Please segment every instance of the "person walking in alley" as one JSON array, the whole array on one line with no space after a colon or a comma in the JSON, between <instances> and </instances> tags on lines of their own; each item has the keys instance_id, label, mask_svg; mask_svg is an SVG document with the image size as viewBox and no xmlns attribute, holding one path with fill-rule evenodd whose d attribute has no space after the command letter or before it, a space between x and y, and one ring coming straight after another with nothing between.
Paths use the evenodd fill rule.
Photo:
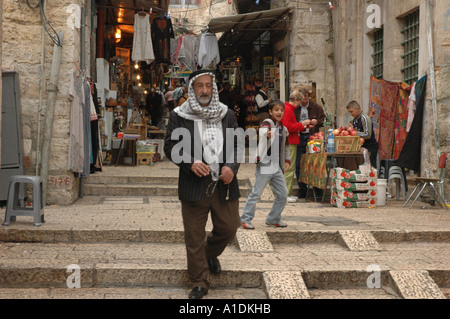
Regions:
<instances>
[{"instance_id":1,"label":"person walking in alley","mask_svg":"<svg viewBox=\"0 0 450 319\"><path fill-rule=\"evenodd\" d=\"M277 99L269 104L269 110L270 118L263 121L260 128L260 143L259 153L260 157L256 169L255 182L251 193L248 198L241 217L241 222L244 229L254 229L252 222L255 215L256 204L260 199L264 189L269 182L275 195L273 206L266 219L266 225L276 227L287 227L287 224L281 221L281 214L286 204L288 192L283 173L289 168L290 160L289 147L286 146L287 142L288 132L286 128L280 123L283 117L285 104ZM265 135L267 138L267 142L261 141Z\"/></svg>"},{"instance_id":2,"label":"person walking in alley","mask_svg":"<svg viewBox=\"0 0 450 319\"><path fill-rule=\"evenodd\" d=\"M311 125L311 119L306 119L301 122L297 122L294 111L298 108L305 97L302 93L297 90L295 90L290 94L289 101L285 103L285 112L282 121L281 120L282 125L286 127L289 133L288 139L289 143L290 160L291 164L288 170L284 174L288 191L288 202L296 202L298 198L297 196L293 196L292 193L294 179L296 158L297 156L297 148L300 143L299 133L305 131L307 126Z\"/></svg>"},{"instance_id":3,"label":"person walking in alley","mask_svg":"<svg viewBox=\"0 0 450 319\"><path fill-rule=\"evenodd\" d=\"M187 101L173 110L170 114L164 149L166 156L179 167L178 195L182 205L182 216L184 228L187 257L187 274L193 284L193 288L189 295L189 299L199 299L207 294L210 286L207 273L218 274L222 271L218 257L233 239L240 224L239 219L239 190L237 176L240 164L237 159L238 149L238 142L233 139L227 140L226 129L230 128L234 129L238 127L233 111L219 101L218 93L213 73L205 70L200 70L190 74ZM180 149L176 147L179 141L176 132L182 129L187 130L190 147ZM210 212L213 228L207 240L205 228ZM233 157L228 154L227 141L233 146ZM182 142L187 138L184 134Z\"/></svg>"}]
</instances>

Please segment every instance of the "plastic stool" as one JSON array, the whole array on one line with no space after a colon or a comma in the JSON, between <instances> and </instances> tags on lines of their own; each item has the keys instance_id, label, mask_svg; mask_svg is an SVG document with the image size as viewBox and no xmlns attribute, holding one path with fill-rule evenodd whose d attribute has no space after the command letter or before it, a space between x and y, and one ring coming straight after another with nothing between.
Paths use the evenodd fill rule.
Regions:
<instances>
[{"instance_id":1,"label":"plastic stool","mask_svg":"<svg viewBox=\"0 0 450 319\"><path fill-rule=\"evenodd\" d=\"M397 200L400 200L400 194L401 186L403 186L403 194L405 201L407 197L406 192L406 187L405 180L402 168L397 166L392 166L389 170L388 179L388 183L386 184L390 185L389 183L391 179L399 179L398 183L396 180L396 190Z\"/></svg>"},{"instance_id":2,"label":"plastic stool","mask_svg":"<svg viewBox=\"0 0 450 319\"><path fill-rule=\"evenodd\" d=\"M44 221L43 205L42 182L40 176L33 176L19 175L10 177L9 181L8 198L5 216L4 226L9 226L10 222L16 220L15 216L33 216L35 226L41 226ZM19 188L21 183L29 183L33 184L33 208L25 208L25 204L23 207L19 207L18 203L19 199Z\"/></svg>"}]
</instances>

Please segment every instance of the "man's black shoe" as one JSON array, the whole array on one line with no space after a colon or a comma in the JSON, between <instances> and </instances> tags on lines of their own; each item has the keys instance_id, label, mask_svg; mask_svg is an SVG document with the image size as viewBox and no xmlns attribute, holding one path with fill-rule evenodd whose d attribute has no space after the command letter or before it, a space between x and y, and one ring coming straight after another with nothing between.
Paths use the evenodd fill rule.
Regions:
<instances>
[{"instance_id":1,"label":"man's black shoe","mask_svg":"<svg viewBox=\"0 0 450 319\"><path fill-rule=\"evenodd\" d=\"M208 290L202 287L194 287L190 293L189 294L189 299L202 299L206 294L207 296Z\"/></svg>"},{"instance_id":2,"label":"man's black shoe","mask_svg":"<svg viewBox=\"0 0 450 319\"><path fill-rule=\"evenodd\" d=\"M221 266L219 261L216 256L212 258L207 260L210 272L213 274L220 274L221 272Z\"/></svg>"}]
</instances>

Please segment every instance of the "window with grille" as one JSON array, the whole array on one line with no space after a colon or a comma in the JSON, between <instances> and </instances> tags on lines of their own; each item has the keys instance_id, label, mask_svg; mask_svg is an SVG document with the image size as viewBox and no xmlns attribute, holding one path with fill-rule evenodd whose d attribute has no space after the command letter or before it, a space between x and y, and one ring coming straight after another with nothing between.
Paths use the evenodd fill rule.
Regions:
<instances>
[{"instance_id":1,"label":"window with grille","mask_svg":"<svg viewBox=\"0 0 450 319\"><path fill-rule=\"evenodd\" d=\"M404 74L404 81L409 84L415 83L418 79L418 72L419 50L419 10L418 10L404 17L405 27L402 31L404 37L404 41L402 44L404 47L404 54L402 57L404 61L404 68L401 70Z\"/></svg>"},{"instance_id":2,"label":"window with grille","mask_svg":"<svg viewBox=\"0 0 450 319\"><path fill-rule=\"evenodd\" d=\"M374 53L372 54L373 62L372 73L376 78L381 79L383 78L383 52L384 32L382 28L374 33L374 40L372 45L373 47Z\"/></svg>"},{"instance_id":3,"label":"window with grille","mask_svg":"<svg viewBox=\"0 0 450 319\"><path fill-rule=\"evenodd\" d=\"M201 2L201 0L170 0L169 6L170 5L183 7L192 6L199 6Z\"/></svg>"}]
</instances>

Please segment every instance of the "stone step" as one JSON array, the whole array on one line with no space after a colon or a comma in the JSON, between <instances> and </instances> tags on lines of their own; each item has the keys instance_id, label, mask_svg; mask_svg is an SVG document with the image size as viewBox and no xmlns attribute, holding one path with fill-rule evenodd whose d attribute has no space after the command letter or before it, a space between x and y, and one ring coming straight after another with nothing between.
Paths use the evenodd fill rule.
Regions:
<instances>
[{"instance_id":1,"label":"stone step","mask_svg":"<svg viewBox=\"0 0 450 319\"><path fill-rule=\"evenodd\" d=\"M169 196L178 197L178 177L141 177L135 176L131 177L119 176L98 176L96 177L90 177L83 181L83 195L86 196ZM246 197L250 194L252 186L249 179L241 179L238 180L240 188L241 196Z\"/></svg>"},{"instance_id":2,"label":"stone step","mask_svg":"<svg viewBox=\"0 0 450 319\"><path fill-rule=\"evenodd\" d=\"M269 271L246 269L240 270L223 270L220 275L210 275L209 279L212 287L219 293L211 293L210 297L217 298L226 291L234 299L245 297L246 291L251 293L254 298L285 299L334 298L341 298L348 294L347 298L357 299L372 296L395 299L443 299L448 298L448 286L439 287L426 271L414 272L427 276L405 276L406 280L414 279L412 284L398 284L398 271L380 271L380 283L378 287L368 286L368 275L366 271L346 269L332 270L279 271L275 270ZM72 264L65 265L63 261L54 263L40 261L38 265L10 260L0 266L0 296L6 291L23 291L27 289L51 289L57 295L76 296L82 290L83 294L77 298L90 298L95 291L111 289L121 291L122 295L134 294L123 290L139 290L150 289L144 297L149 298L156 294L156 290L165 291L164 294L175 295L179 298L186 298L190 285L185 268L179 261L169 265L120 263ZM350 292L355 290L359 292L357 297ZM450 270L441 276L449 276Z\"/></svg>"},{"instance_id":3,"label":"stone step","mask_svg":"<svg viewBox=\"0 0 450 319\"><path fill-rule=\"evenodd\" d=\"M171 196L175 197L178 196L178 185L154 184L149 185L147 184L85 184L83 188L84 196ZM251 193L251 188L241 186L240 189L241 196L247 196Z\"/></svg>"},{"instance_id":4,"label":"stone step","mask_svg":"<svg viewBox=\"0 0 450 319\"><path fill-rule=\"evenodd\" d=\"M98 184L115 184L132 185L136 184L143 185L143 184L150 185L178 185L178 177L170 176L125 176L103 175L92 175L87 178L83 180L83 184L87 185ZM239 185L245 187L251 187L250 179L246 178L242 178L238 180Z\"/></svg>"},{"instance_id":5,"label":"stone step","mask_svg":"<svg viewBox=\"0 0 450 319\"><path fill-rule=\"evenodd\" d=\"M161 303L161 299L173 302L173 300L186 299L191 289L184 287L172 287L163 286L159 287L125 287L83 288L75 289L63 288L0 288L0 299L34 299L59 299L73 299L77 300L88 299L106 299L145 299L158 300L154 303ZM221 299L225 300L240 299L266 299L267 297L262 288L245 288L221 289L211 288L208 294L202 299ZM177 312L182 308L178 307Z\"/></svg>"},{"instance_id":6,"label":"stone step","mask_svg":"<svg viewBox=\"0 0 450 319\"><path fill-rule=\"evenodd\" d=\"M310 244L331 243L338 244L350 250L359 251L382 250L383 243L409 243L422 242L431 243L450 242L450 231L404 231L390 230L381 231L377 230L371 231L346 231L332 230L328 231L316 230L309 231L280 229L263 231L256 231L239 229L237 237L244 250L252 252L258 249L262 251L272 251L272 244ZM164 230L142 229L137 224L136 229L116 227L112 229L95 229L89 228L79 229L75 228L69 229L33 227L20 228L0 227L0 242L35 243L125 243L133 242L174 243L184 242L184 230L175 228ZM355 249L355 238L348 239L347 233L353 233L355 237L359 238L356 234L363 237L369 235L371 239L370 244L361 241ZM171 223L167 219L167 224Z\"/></svg>"},{"instance_id":7,"label":"stone step","mask_svg":"<svg viewBox=\"0 0 450 319\"><path fill-rule=\"evenodd\" d=\"M448 243L438 243L384 244L381 251L355 251L336 243L296 244L274 244L270 250L266 246L267 238L263 236L261 241L264 245L252 245L251 251L245 249L245 244L252 235L244 238L243 243L235 243L228 246L220 258L223 272L218 276L210 275L211 284L216 289L250 289L263 290L268 298L320 298L321 294L316 290L326 290L330 296L332 290L361 290L361 295L371 295L376 288L380 295L392 298L411 298L411 286L405 285L410 277L414 279L414 288L419 298L427 293L419 289L428 290L431 285L435 289L429 298L443 298L439 291L450 287L450 270L447 266L445 252L442 256L429 251L448 251ZM96 288L124 288L165 287L169 289L185 289L189 287L186 271L186 253L184 243L179 239L179 243L131 242L105 243L22 243L0 242L0 288L56 288L79 287L87 289ZM406 267L413 268L420 274L426 271L426 276L400 276L397 272ZM239 230L245 234L249 231ZM381 266L371 265L375 262Z\"/></svg>"}]
</instances>

